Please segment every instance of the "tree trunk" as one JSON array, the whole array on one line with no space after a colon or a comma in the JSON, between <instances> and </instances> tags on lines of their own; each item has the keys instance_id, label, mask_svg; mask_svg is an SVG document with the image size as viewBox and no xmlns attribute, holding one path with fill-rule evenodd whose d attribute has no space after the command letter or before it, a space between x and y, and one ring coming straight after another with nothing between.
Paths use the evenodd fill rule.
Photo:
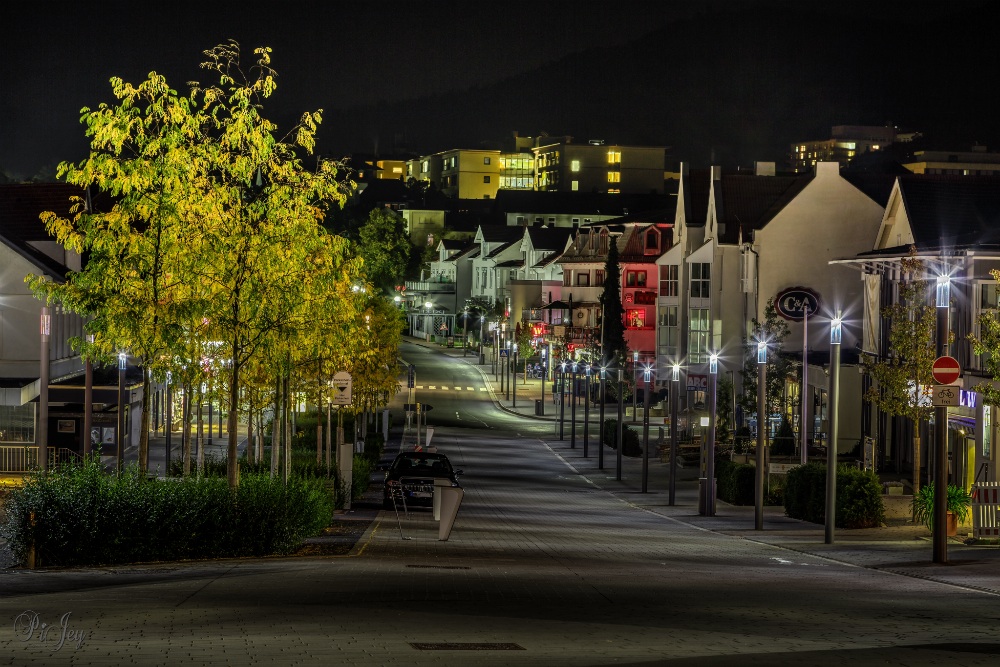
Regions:
<instances>
[{"instance_id":1,"label":"tree trunk","mask_svg":"<svg viewBox=\"0 0 1000 667\"><path fill-rule=\"evenodd\" d=\"M205 444L204 431L204 419L203 415L204 409L204 396L200 384L199 385L197 396L196 438L197 455L196 453L196 475L201 478L204 473L204 448Z\"/></svg>"},{"instance_id":2,"label":"tree trunk","mask_svg":"<svg viewBox=\"0 0 1000 667\"><path fill-rule=\"evenodd\" d=\"M147 472L149 459L149 426L151 405L150 384L150 375L147 369L143 366L143 396L140 420L140 429L139 450L138 454L140 471L144 474Z\"/></svg>"},{"instance_id":3,"label":"tree trunk","mask_svg":"<svg viewBox=\"0 0 1000 667\"><path fill-rule=\"evenodd\" d=\"M227 425L229 430L227 448L227 477L230 488L235 489L239 484L238 439L238 419L240 364L234 358L231 365L229 392L229 405Z\"/></svg>"},{"instance_id":4,"label":"tree trunk","mask_svg":"<svg viewBox=\"0 0 1000 667\"><path fill-rule=\"evenodd\" d=\"M316 425L316 462L318 468L322 465L323 443L323 428L323 417L321 401L318 399L316 409L317 422Z\"/></svg>"},{"instance_id":5,"label":"tree trunk","mask_svg":"<svg viewBox=\"0 0 1000 667\"><path fill-rule=\"evenodd\" d=\"M283 386L284 401L283 422L283 432L284 460L283 481L287 485L289 477L291 461L292 429L292 423L291 421L292 411L290 391L290 370L284 375Z\"/></svg>"},{"instance_id":6,"label":"tree trunk","mask_svg":"<svg viewBox=\"0 0 1000 667\"><path fill-rule=\"evenodd\" d=\"M255 461L254 434L254 417L252 400L248 405L247 430L247 439L246 454L248 463L252 465Z\"/></svg>"},{"instance_id":7,"label":"tree trunk","mask_svg":"<svg viewBox=\"0 0 1000 667\"><path fill-rule=\"evenodd\" d=\"M190 430L191 422L191 411L192 405L190 384L185 384L183 390L182 419L182 473L185 478L190 476L191 472L191 434Z\"/></svg>"},{"instance_id":8,"label":"tree trunk","mask_svg":"<svg viewBox=\"0 0 1000 667\"><path fill-rule=\"evenodd\" d=\"M281 377L279 373L276 383L274 398L274 407L272 420L271 461L271 477L274 478L278 472L279 460L279 455L281 443L281 424L283 415L282 398L282 386Z\"/></svg>"}]
</instances>

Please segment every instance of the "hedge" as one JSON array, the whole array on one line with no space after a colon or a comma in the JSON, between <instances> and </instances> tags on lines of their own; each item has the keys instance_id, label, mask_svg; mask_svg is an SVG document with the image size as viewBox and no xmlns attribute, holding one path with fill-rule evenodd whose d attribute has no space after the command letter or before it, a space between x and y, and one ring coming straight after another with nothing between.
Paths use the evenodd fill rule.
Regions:
<instances>
[{"instance_id":1,"label":"hedge","mask_svg":"<svg viewBox=\"0 0 1000 667\"><path fill-rule=\"evenodd\" d=\"M860 470L855 467L841 464L837 470L836 507L835 526L846 529L882 526L885 518L881 484L874 472ZM813 463L793 468L787 475L785 490L785 510L787 516L816 523L825 523L826 464Z\"/></svg>"},{"instance_id":2,"label":"hedge","mask_svg":"<svg viewBox=\"0 0 1000 667\"><path fill-rule=\"evenodd\" d=\"M718 498L732 505L755 505L755 466L726 460L716 461L716 482Z\"/></svg>"},{"instance_id":3,"label":"hedge","mask_svg":"<svg viewBox=\"0 0 1000 667\"><path fill-rule=\"evenodd\" d=\"M632 429L624 425L622 435L623 443L622 456L637 457L642 456L642 447L637 433ZM610 418L605 420L602 430L602 443L612 449L617 449L617 433L618 423L617 419Z\"/></svg>"},{"instance_id":4,"label":"hedge","mask_svg":"<svg viewBox=\"0 0 1000 667\"><path fill-rule=\"evenodd\" d=\"M41 565L95 565L189 559L252 556L288 553L329 525L334 508L333 496L321 480L291 478L286 486L280 479L262 475L244 475L238 488L232 491L224 477L211 477L157 480L148 478L133 465L118 475L106 475L98 457L90 457L81 465L64 465L48 473L35 473L27 477L23 486L12 491L6 499L0 535L7 540L15 557L23 564L33 543Z\"/></svg>"}]
</instances>

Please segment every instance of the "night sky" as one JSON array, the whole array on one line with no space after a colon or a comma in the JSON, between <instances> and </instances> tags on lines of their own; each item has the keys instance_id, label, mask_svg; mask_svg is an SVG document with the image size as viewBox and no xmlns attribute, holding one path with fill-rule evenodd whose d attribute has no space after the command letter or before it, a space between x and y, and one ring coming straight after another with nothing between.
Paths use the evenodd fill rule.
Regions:
<instances>
[{"instance_id":1,"label":"night sky","mask_svg":"<svg viewBox=\"0 0 1000 667\"><path fill-rule=\"evenodd\" d=\"M231 38L241 43L248 60L253 46L270 45L280 87L265 112L287 128L305 110L324 109L327 115L317 140L321 153L435 151L497 141L516 131L671 146L678 159L771 159L781 145L806 138L823 138L831 124L917 122L924 131L951 118L962 125L956 141L987 141L995 123L982 97L962 103L952 89L935 91L959 70L980 78L993 70L992 35L977 36L978 24L963 35L964 53L944 52L913 62L907 39L921 51L934 50L936 21L985 6L979 1L940 3L884 2L703 1L498 3L464 2L203 2L22 2L4 9L4 54L0 62L0 171L19 179L50 172L59 161L81 159L87 149L78 109L112 101L108 80L115 75L138 84L151 70L163 73L174 87L185 92L187 80L209 80L197 66L203 50ZM805 20L846 36L860 29L863 54L852 59L853 42L813 45ZM770 16L768 33L752 28L752 16ZM794 99L815 78L833 82ZM804 5L816 15L782 21ZM960 86L989 91L990 81L965 85ZM913 94L925 79L928 89ZM883 52L879 35L888 33Z\"/></svg>"}]
</instances>

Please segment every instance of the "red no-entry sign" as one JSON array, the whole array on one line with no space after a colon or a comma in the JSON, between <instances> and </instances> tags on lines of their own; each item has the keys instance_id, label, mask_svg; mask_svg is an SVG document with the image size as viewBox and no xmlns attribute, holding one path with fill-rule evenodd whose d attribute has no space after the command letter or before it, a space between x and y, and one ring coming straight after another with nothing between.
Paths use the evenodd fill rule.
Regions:
<instances>
[{"instance_id":1,"label":"red no-entry sign","mask_svg":"<svg viewBox=\"0 0 1000 667\"><path fill-rule=\"evenodd\" d=\"M933 377L936 383L942 385L950 385L957 381L961 373L961 369L958 362L955 358L948 356L940 356L934 362L932 368Z\"/></svg>"}]
</instances>

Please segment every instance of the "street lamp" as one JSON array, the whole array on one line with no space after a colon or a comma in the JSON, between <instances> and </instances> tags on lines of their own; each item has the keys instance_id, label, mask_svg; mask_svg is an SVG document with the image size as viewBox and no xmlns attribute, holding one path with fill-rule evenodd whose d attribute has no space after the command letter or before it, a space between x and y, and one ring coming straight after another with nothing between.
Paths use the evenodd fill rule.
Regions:
<instances>
[{"instance_id":1,"label":"street lamp","mask_svg":"<svg viewBox=\"0 0 1000 667\"><path fill-rule=\"evenodd\" d=\"M671 388L670 392L671 408L670 470L668 492L668 504L672 506L675 504L676 490L678 444L678 417L679 395L680 365L675 362L671 369Z\"/></svg>"},{"instance_id":2,"label":"street lamp","mask_svg":"<svg viewBox=\"0 0 1000 667\"><path fill-rule=\"evenodd\" d=\"M540 394L541 401L539 404L539 414L544 416L545 392L545 387L547 372L547 353L546 346L543 344L540 348L540 352L542 371L540 382L541 396Z\"/></svg>"},{"instance_id":3,"label":"street lamp","mask_svg":"<svg viewBox=\"0 0 1000 667\"><path fill-rule=\"evenodd\" d=\"M479 346L479 365L484 365L484 361L483 336L483 326L485 318L485 313L480 312L480 317Z\"/></svg>"},{"instance_id":4,"label":"street lamp","mask_svg":"<svg viewBox=\"0 0 1000 667\"><path fill-rule=\"evenodd\" d=\"M578 362L573 361L571 369L572 370L571 391L571 446L570 444L571 449L575 449L576 439L576 406L577 402L576 398Z\"/></svg>"},{"instance_id":5,"label":"street lamp","mask_svg":"<svg viewBox=\"0 0 1000 667\"><path fill-rule=\"evenodd\" d=\"M936 448L935 453L933 557L935 563L944 564L948 563L947 532L947 477L948 407L935 407ZM948 350L950 291L950 277L946 275L938 276L936 288L936 348L938 357L947 356ZM914 476L919 477L919 468ZM958 454L956 451L956 463Z\"/></svg>"},{"instance_id":6,"label":"street lamp","mask_svg":"<svg viewBox=\"0 0 1000 667\"><path fill-rule=\"evenodd\" d=\"M709 359L709 430L706 443L706 481L704 485L704 502L702 515L715 516L715 450L717 406L718 353L712 353Z\"/></svg>"},{"instance_id":7,"label":"street lamp","mask_svg":"<svg viewBox=\"0 0 1000 667\"><path fill-rule=\"evenodd\" d=\"M463 357L467 356L468 348L468 308L463 309Z\"/></svg>"},{"instance_id":8,"label":"street lamp","mask_svg":"<svg viewBox=\"0 0 1000 667\"><path fill-rule=\"evenodd\" d=\"M764 467L765 463L764 451L765 435L765 430L767 422L767 409L765 404L766 396L766 385L767 345L766 341L758 341L757 348L758 380L757 421L757 439L755 481L755 530L763 530Z\"/></svg>"},{"instance_id":9,"label":"street lamp","mask_svg":"<svg viewBox=\"0 0 1000 667\"><path fill-rule=\"evenodd\" d=\"M513 370L511 377L513 381L512 394L512 408L516 408L517 371L518 351L518 346L516 342L512 344L513 360Z\"/></svg>"},{"instance_id":10,"label":"street lamp","mask_svg":"<svg viewBox=\"0 0 1000 667\"><path fill-rule=\"evenodd\" d=\"M565 382L566 362L562 361L560 365L561 372L560 373L559 389L560 403L560 440L564 440L564 427L565 405Z\"/></svg>"},{"instance_id":11,"label":"street lamp","mask_svg":"<svg viewBox=\"0 0 1000 667\"><path fill-rule=\"evenodd\" d=\"M639 370L638 365L639 351L633 351L633 374L635 382L634 381L633 402L633 421L637 420L637 403L638 381L638 372Z\"/></svg>"},{"instance_id":12,"label":"street lamp","mask_svg":"<svg viewBox=\"0 0 1000 667\"><path fill-rule=\"evenodd\" d=\"M831 320L830 329L830 438L827 450L825 533L825 544L834 544L836 508L836 482L837 448L839 432L839 386L840 348L842 340L842 321L839 313Z\"/></svg>"},{"instance_id":13,"label":"street lamp","mask_svg":"<svg viewBox=\"0 0 1000 667\"><path fill-rule=\"evenodd\" d=\"M619 388L618 395L618 409L617 420L616 443L616 480L621 482L622 476L622 459L623 437L623 372L620 368L618 371L618 384Z\"/></svg>"},{"instance_id":14,"label":"street lamp","mask_svg":"<svg viewBox=\"0 0 1000 667\"><path fill-rule=\"evenodd\" d=\"M431 301L426 301L424 305L426 310L425 319L425 340L429 341L429 337L431 332L431 309L433 305Z\"/></svg>"},{"instance_id":15,"label":"street lamp","mask_svg":"<svg viewBox=\"0 0 1000 667\"><path fill-rule=\"evenodd\" d=\"M123 351L118 353L118 406L117 435L117 448L116 459L117 471L120 473L122 469L125 444L124 441L125 419L124 411L125 405L124 383L127 358L127 354Z\"/></svg>"},{"instance_id":16,"label":"street lamp","mask_svg":"<svg viewBox=\"0 0 1000 667\"><path fill-rule=\"evenodd\" d=\"M584 367L585 373L585 411L583 451L584 458L588 458L589 432L589 421L591 366L588 362Z\"/></svg>"},{"instance_id":17,"label":"street lamp","mask_svg":"<svg viewBox=\"0 0 1000 667\"><path fill-rule=\"evenodd\" d=\"M600 397L599 422L598 461L600 471L604 469L604 450L603 446L605 407L606 367L602 366L600 369Z\"/></svg>"},{"instance_id":18,"label":"street lamp","mask_svg":"<svg viewBox=\"0 0 1000 667\"><path fill-rule=\"evenodd\" d=\"M644 391L643 444L642 479L641 488L641 492L646 493L648 489L649 438L649 423L650 393L649 389L651 378L652 368L647 364L643 371Z\"/></svg>"}]
</instances>

